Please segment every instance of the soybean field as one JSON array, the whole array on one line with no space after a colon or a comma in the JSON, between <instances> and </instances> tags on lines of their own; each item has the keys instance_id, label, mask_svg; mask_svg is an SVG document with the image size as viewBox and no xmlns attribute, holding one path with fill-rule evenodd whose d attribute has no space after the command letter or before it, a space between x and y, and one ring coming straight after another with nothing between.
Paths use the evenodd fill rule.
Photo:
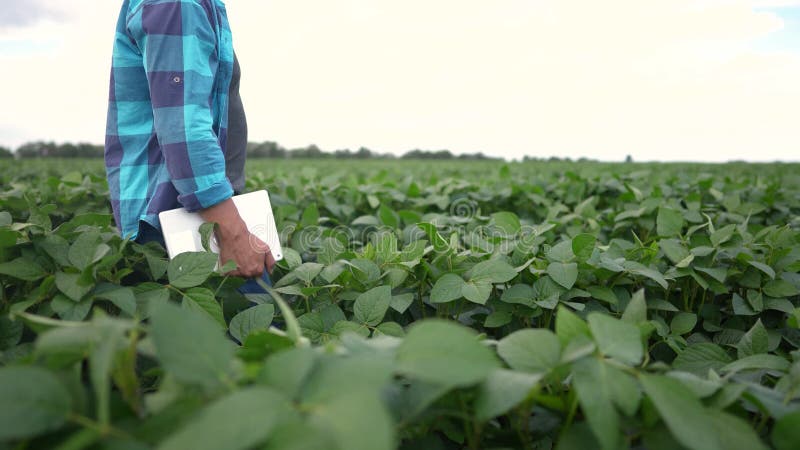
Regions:
<instances>
[{"instance_id":1,"label":"soybean field","mask_svg":"<svg viewBox=\"0 0 800 450\"><path fill-rule=\"evenodd\" d=\"M248 162L247 190L268 189L286 255L273 273L270 294L244 296L235 289L245 281L215 272L214 253L184 253L170 262L159 244L141 245L119 236L113 222L102 160L0 160L0 449L248 450L531 449L600 449L787 450L800 448L800 164L620 164L563 161L255 160Z\"/></svg>"}]
</instances>

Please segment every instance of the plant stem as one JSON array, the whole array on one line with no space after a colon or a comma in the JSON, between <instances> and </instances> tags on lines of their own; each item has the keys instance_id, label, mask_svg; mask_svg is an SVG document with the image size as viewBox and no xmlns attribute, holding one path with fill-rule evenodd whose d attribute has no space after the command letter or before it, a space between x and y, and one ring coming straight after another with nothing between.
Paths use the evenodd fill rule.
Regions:
<instances>
[{"instance_id":1,"label":"plant stem","mask_svg":"<svg viewBox=\"0 0 800 450\"><path fill-rule=\"evenodd\" d=\"M565 422L559 434L558 441L561 442L571 426L577 411L578 401L578 396L576 395L574 390L570 390L569 393L570 401L570 405L567 417Z\"/></svg>"}]
</instances>

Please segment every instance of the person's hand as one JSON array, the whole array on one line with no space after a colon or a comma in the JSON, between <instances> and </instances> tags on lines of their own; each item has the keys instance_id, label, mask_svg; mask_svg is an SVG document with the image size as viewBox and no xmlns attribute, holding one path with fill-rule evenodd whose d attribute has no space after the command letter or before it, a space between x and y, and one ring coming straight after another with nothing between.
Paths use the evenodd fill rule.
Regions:
<instances>
[{"instance_id":1,"label":"person's hand","mask_svg":"<svg viewBox=\"0 0 800 450\"><path fill-rule=\"evenodd\" d=\"M227 275L249 278L256 278L261 276L265 267L272 274L275 262L268 245L251 233L244 226L232 233L223 232L221 227L217 231L217 239L220 249L220 261L223 265L233 260L238 267Z\"/></svg>"},{"instance_id":2,"label":"person's hand","mask_svg":"<svg viewBox=\"0 0 800 450\"><path fill-rule=\"evenodd\" d=\"M260 277L266 267L270 274L273 270L275 262L268 245L254 235L249 232L244 222L241 218L232 200L228 199L218 204L200 211L200 215L206 222L216 222L215 233L220 250L220 262L223 266L230 261L235 261L237 268L228 274L248 278Z\"/></svg>"}]
</instances>

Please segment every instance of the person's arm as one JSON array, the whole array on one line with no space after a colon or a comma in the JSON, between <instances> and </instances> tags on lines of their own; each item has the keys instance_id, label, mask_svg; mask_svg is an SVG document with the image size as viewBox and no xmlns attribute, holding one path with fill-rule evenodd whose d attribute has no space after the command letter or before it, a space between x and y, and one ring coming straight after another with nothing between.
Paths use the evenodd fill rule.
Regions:
<instances>
[{"instance_id":1,"label":"person's arm","mask_svg":"<svg viewBox=\"0 0 800 450\"><path fill-rule=\"evenodd\" d=\"M140 11L129 23L129 31L143 54L153 113L155 131L173 184L179 193L178 201L189 211L197 211L206 221L218 223L217 234L222 264L232 260L236 262L237 268L233 275L252 277L261 275L266 265L271 272L271 255L267 246L248 232L232 201L233 189L226 176L224 155L213 127L212 98L219 61L217 51L217 35L202 5L195 1L153 2L146 0Z\"/></svg>"}]
</instances>

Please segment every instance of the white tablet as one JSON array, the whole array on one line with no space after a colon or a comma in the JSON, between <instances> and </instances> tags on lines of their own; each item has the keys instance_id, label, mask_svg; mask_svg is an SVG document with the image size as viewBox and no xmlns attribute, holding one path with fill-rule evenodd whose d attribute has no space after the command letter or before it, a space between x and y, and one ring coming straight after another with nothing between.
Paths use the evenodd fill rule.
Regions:
<instances>
[{"instance_id":1,"label":"white tablet","mask_svg":"<svg viewBox=\"0 0 800 450\"><path fill-rule=\"evenodd\" d=\"M234 203L240 215L246 224L250 232L269 245L273 257L277 262L283 258L282 249L267 190L261 190L232 197ZM180 253L204 251L199 230L204 221L198 213L191 213L182 208L160 212L159 217L164 239L169 257L173 258ZM211 244L211 250L218 253L220 249L212 235Z\"/></svg>"}]
</instances>

